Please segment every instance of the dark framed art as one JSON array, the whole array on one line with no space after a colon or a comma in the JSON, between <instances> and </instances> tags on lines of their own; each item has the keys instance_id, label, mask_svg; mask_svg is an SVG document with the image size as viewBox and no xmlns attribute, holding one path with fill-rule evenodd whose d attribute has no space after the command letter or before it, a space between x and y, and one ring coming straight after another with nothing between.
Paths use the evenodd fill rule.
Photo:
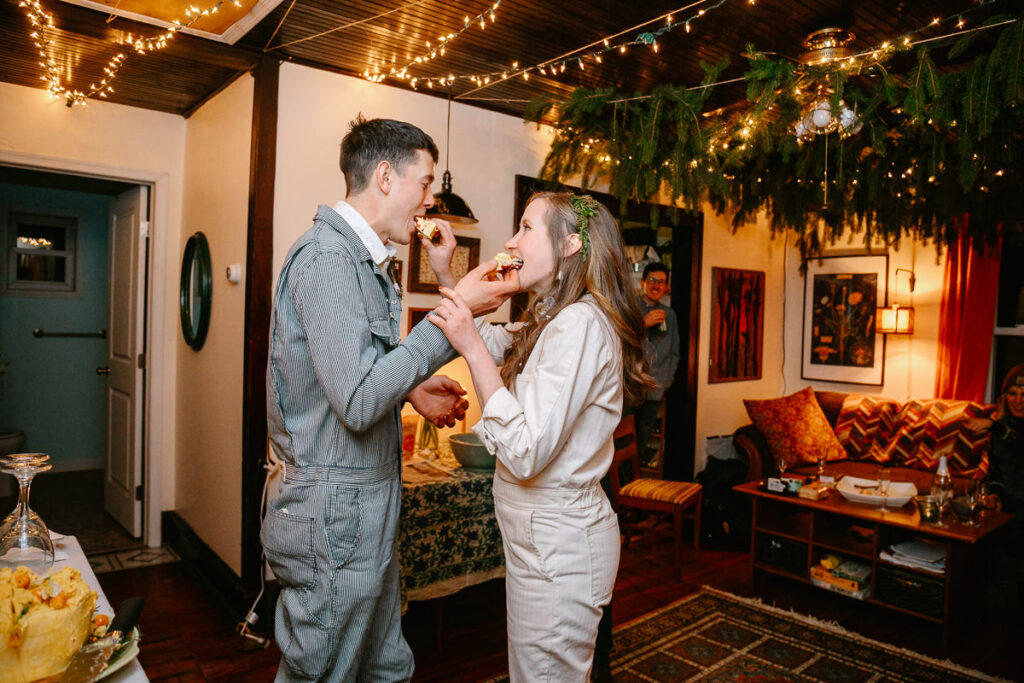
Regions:
<instances>
[{"instance_id":1,"label":"dark framed art","mask_svg":"<svg viewBox=\"0 0 1024 683\"><path fill-rule=\"evenodd\" d=\"M433 308L408 308L408 322L406 332L406 334L410 333L414 327L422 321L425 316L433 310Z\"/></svg>"},{"instance_id":2,"label":"dark framed art","mask_svg":"<svg viewBox=\"0 0 1024 683\"><path fill-rule=\"evenodd\" d=\"M875 327L876 308L886 300L888 255L865 256L835 256L809 260L806 271L802 355L802 378L807 379L867 385L882 385L884 377L884 335L877 333Z\"/></svg>"},{"instance_id":3,"label":"dark framed art","mask_svg":"<svg viewBox=\"0 0 1024 683\"><path fill-rule=\"evenodd\" d=\"M757 271L712 267L711 313L711 332L708 382L713 383L761 379L762 373L764 322L765 272Z\"/></svg>"},{"instance_id":4,"label":"dark framed art","mask_svg":"<svg viewBox=\"0 0 1024 683\"><path fill-rule=\"evenodd\" d=\"M419 293L437 293L439 288L437 279L430 265L426 254L422 248L419 238L413 238L410 244L410 262L408 291ZM451 261L452 272L456 280L459 279L479 264L480 239L456 235L457 245Z\"/></svg>"}]
</instances>

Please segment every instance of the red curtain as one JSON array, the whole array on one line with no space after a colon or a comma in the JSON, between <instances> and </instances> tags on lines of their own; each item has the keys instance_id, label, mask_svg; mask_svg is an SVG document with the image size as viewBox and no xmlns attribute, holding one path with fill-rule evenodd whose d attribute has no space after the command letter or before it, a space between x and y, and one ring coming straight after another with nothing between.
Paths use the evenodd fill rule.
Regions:
<instances>
[{"instance_id":1,"label":"red curtain","mask_svg":"<svg viewBox=\"0 0 1024 683\"><path fill-rule=\"evenodd\" d=\"M938 338L938 365L936 375L936 397L983 402L989 368L994 328L1000 261L998 248L989 248L980 240L974 240L967 234L968 218L966 214L954 223L960 234L958 241L947 249Z\"/></svg>"}]
</instances>

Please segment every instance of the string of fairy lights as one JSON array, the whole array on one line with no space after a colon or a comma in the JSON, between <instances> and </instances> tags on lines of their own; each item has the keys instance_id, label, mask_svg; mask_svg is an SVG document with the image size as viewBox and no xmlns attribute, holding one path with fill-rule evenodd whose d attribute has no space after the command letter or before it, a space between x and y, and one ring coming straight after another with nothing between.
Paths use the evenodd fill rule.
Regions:
<instances>
[{"instance_id":1,"label":"string of fairy lights","mask_svg":"<svg viewBox=\"0 0 1024 683\"><path fill-rule=\"evenodd\" d=\"M24 8L32 26L31 37L41 59L40 64L46 72L41 77L52 96L64 99L69 108L86 105L87 99L95 96L104 97L114 92L111 84L128 56L123 51L110 58L103 70L104 75L99 82L90 84L88 89L80 90L67 85L57 60L53 53L55 41L45 36L48 31L55 29L53 16L45 10L39 0L20 0L19 7ZM175 20L170 28L157 36L147 37L129 35L125 42L139 55L164 48L177 33L191 26L204 17L214 14L226 0L220 0L205 10L190 5L184 18ZM238 0L232 0L236 6L241 6Z\"/></svg>"},{"instance_id":2,"label":"string of fairy lights","mask_svg":"<svg viewBox=\"0 0 1024 683\"><path fill-rule=\"evenodd\" d=\"M386 73L377 65L364 71L363 77L373 82L380 82L390 78L404 81L417 90L422 84L431 89L436 85L448 88L460 79L474 84L474 88L455 97L459 99L488 86L516 76L528 81L531 73L555 76L573 65L585 71L587 63L601 64L606 53L626 54L632 46L646 46L655 52L659 51L658 38L671 31L681 29L689 33L692 29L692 24L713 10L725 4L729 0L697 0L629 28L607 36L558 56L530 64L522 64L515 59L508 68L479 73L458 75L451 74L429 77L411 74L410 69L444 55L449 44L467 30L477 25L482 29L486 28L485 16L495 21L495 11L500 4L499 0L493 6L473 18L465 17L463 27L458 31L439 38L444 43L434 46L427 44L427 51L400 67L391 67ZM623 35L665 21L661 28L641 32L631 39L619 40ZM676 16L692 10L691 14L677 21ZM757 0L744 0L745 4L754 5Z\"/></svg>"},{"instance_id":3,"label":"string of fairy lights","mask_svg":"<svg viewBox=\"0 0 1024 683\"><path fill-rule=\"evenodd\" d=\"M409 74L409 69L415 65L425 64L439 57L443 57L446 53L448 45L469 29L479 25L480 30L485 30L488 18L493 25L496 19L496 12L501 4L501 0L497 0L490 8L473 17L465 16L463 22L463 27L456 31L437 37L438 43L434 46L430 41L426 41L426 51L418 55L405 64L397 67L391 66L386 74L380 70L380 65L374 65L372 73L369 68L364 72L363 76L372 82L381 82L389 77L410 81L412 87L416 88L417 84L420 79ZM428 79L428 87L433 87L434 79Z\"/></svg>"}]
</instances>

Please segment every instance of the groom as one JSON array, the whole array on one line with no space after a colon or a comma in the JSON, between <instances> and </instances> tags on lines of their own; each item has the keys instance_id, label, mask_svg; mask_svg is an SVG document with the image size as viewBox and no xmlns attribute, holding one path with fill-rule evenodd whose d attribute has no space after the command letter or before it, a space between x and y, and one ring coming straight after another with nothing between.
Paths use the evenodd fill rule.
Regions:
<instances>
[{"instance_id":1,"label":"groom","mask_svg":"<svg viewBox=\"0 0 1024 683\"><path fill-rule=\"evenodd\" d=\"M298 239L285 258L275 294L268 372L268 418L271 443L286 466L280 496L270 503L261 535L266 557L282 588L276 611L275 636L283 655L277 681L410 680L413 670L412 654L401 632L396 531L401 501L401 404L407 399L419 413L437 424L461 419L462 388L450 378L432 375L455 355L441 331L426 319L403 340L399 339L400 295L388 274L394 243L408 244L415 231L414 219L434 204L430 190L438 154L433 139L411 124L391 120L358 118L342 142L341 164L348 195L333 208L320 206L311 229ZM441 220L442 244L422 242L435 271L450 278L449 264L456 242L449 226ZM489 284L488 299L472 303L476 314L492 311L518 288L518 281Z\"/></svg>"}]
</instances>

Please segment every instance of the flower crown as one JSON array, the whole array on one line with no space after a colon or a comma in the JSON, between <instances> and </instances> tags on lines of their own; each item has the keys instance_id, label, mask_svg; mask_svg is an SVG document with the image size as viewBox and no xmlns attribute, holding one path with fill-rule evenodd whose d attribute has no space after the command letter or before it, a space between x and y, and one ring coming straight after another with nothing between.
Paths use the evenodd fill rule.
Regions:
<instances>
[{"instance_id":1,"label":"flower crown","mask_svg":"<svg viewBox=\"0 0 1024 683\"><path fill-rule=\"evenodd\" d=\"M587 258L589 246L589 219L597 215L599 204L593 197L586 195L579 196L571 194L570 199L576 218L576 230L580 236L582 244L581 251L581 258L585 261Z\"/></svg>"}]
</instances>

